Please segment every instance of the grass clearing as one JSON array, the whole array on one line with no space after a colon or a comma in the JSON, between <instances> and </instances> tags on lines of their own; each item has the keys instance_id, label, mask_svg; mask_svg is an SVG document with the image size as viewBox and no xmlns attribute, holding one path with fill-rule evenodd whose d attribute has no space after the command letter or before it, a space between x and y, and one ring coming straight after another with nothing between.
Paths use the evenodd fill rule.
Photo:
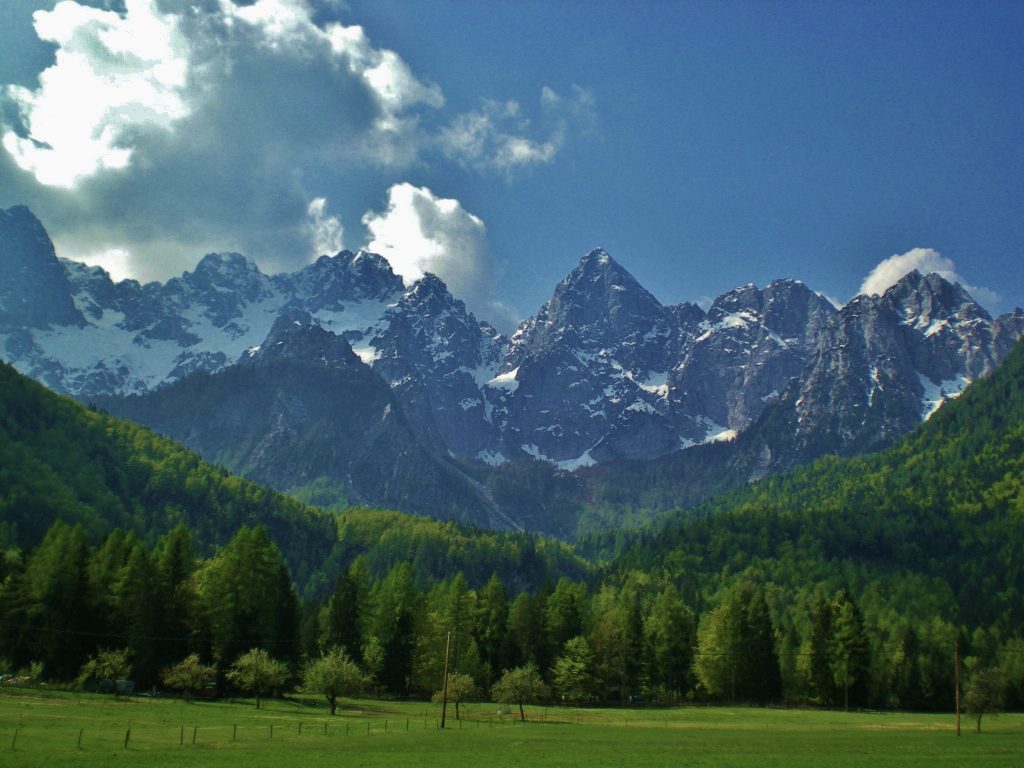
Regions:
<instances>
[{"instance_id":1,"label":"grass clearing","mask_svg":"<svg viewBox=\"0 0 1024 768\"><path fill-rule=\"evenodd\" d=\"M528 708L526 724L498 714L495 705L469 704L460 723L449 706L447 730L439 731L440 706L416 702L352 701L333 718L315 700L268 700L260 711L250 702L186 702L138 697L120 701L98 695L4 689L0 697L0 764L14 766L211 766L334 768L345 765L413 768L483 763L487 768L530 766L605 768L773 767L864 766L1021 766L1024 753L1024 714L1009 714L985 719L983 734L973 733L973 720L963 719L963 736L956 738L952 716L912 713L852 713L742 708L605 709Z\"/></svg>"}]
</instances>

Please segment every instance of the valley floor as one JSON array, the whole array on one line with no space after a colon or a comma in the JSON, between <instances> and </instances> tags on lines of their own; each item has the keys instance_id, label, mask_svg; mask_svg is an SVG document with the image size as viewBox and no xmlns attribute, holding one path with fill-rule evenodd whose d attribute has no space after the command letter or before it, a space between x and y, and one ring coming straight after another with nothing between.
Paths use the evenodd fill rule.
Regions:
<instances>
[{"instance_id":1,"label":"valley floor","mask_svg":"<svg viewBox=\"0 0 1024 768\"><path fill-rule=\"evenodd\" d=\"M418 702L347 702L335 717L313 700L270 700L258 711L252 701L195 703L140 697L116 701L112 697L22 689L4 689L0 694L0 763L13 766L238 766L367 766L416 766L485 765L491 768L542 766L549 768L628 766L634 768L720 766L752 767L937 766L1019 766L1024 748L1024 714L985 716L981 735L974 733L974 721L964 717L958 739L952 715L885 712L840 712L746 708L588 709L528 707L525 724L491 704L464 705L462 721L456 721L450 705L446 730L439 730L440 706Z\"/></svg>"}]
</instances>

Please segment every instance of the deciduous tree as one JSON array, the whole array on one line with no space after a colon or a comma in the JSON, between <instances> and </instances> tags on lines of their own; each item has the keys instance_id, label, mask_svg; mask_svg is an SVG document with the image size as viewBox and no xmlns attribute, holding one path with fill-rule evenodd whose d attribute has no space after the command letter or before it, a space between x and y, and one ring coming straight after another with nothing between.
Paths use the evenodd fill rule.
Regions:
<instances>
[{"instance_id":1,"label":"deciduous tree","mask_svg":"<svg viewBox=\"0 0 1024 768\"><path fill-rule=\"evenodd\" d=\"M1005 690L1005 683L1002 671L997 668L990 667L975 670L970 676L964 691L964 704L966 711L976 719L976 732L980 733L982 717L986 714L995 714L1003 705Z\"/></svg>"},{"instance_id":2,"label":"deciduous tree","mask_svg":"<svg viewBox=\"0 0 1024 768\"><path fill-rule=\"evenodd\" d=\"M516 704L519 708L521 720L525 720L524 703L536 703L549 697L549 691L534 664L529 663L523 666L506 671L501 678L492 688L492 695L496 702L507 704Z\"/></svg>"},{"instance_id":3,"label":"deciduous tree","mask_svg":"<svg viewBox=\"0 0 1024 768\"><path fill-rule=\"evenodd\" d=\"M166 686L184 693L186 701L190 701L195 694L213 684L216 678L216 671L214 667L202 664L198 655L193 653L180 662L164 669L161 673L161 678Z\"/></svg>"},{"instance_id":4,"label":"deciduous tree","mask_svg":"<svg viewBox=\"0 0 1024 768\"><path fill-rule=\"evenodd\" d=\"M303 688L308 692L316 692L324 695L330 706L330 715L335 715L338 698L342 696L349 697L356 696L365 690L368 682L367 676L349 656L343 648L333 647L319 658L309 663L305 668L303 675Z\"/></svg>"},{"instance_id":5,"label":"deciduous tree","mask_svg":"<svg viewBox=\"0 0 1024 768\"><path fill-rule=\"evenodd\" d=\"M479 698L480 693L471 676L461 673L453 673L448 675L447 690L438 690L433 694L432 701L439 703L443 701L447 693L447 699L455 703L456 720L460 719L460 705L465 702L475 701Z\"/></svg>"},{"instance_id":6,"label":"deciduous tree","mask_svg":"<svg viewBox=\"0 0 1024 768\"><path fill-rule=\"evenodd\" d=\"M564 699L581 705L593 694L595 685L594 668L594 654L586 638L579 636L568 640L561 656L555 662L552 674L555 691Z\"/></svg>"},{"instance_id":7,"label":"deciduous tree","mask_svg":"<svg viewBox=\"0 0 1024 768\"><path fill-rule=\"evenodd\" d=\"M242 690L251 693L255 696L257 709L261 708L261 697L281 688L288 677L288 670L285 664L273 658L263 648L255 648L242 655L236 660L227 674L228 680Z\"/></svg>"}]
</instances>

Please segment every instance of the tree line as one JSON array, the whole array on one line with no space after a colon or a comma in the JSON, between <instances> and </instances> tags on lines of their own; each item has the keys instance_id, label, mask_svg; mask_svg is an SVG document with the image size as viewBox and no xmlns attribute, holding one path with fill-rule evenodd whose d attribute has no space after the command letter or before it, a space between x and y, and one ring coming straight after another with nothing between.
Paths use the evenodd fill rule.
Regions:
<instances>
[{"instance_id":1,"label":"tree line","mask_svg":"<svg viewBox=\"0 0 1024 768\"><path fill-rule=\"evenodd\" d=\"M260 695L297 683L322 692L335 707L339 696L361 691L399 697L428 697L441 687L447 655L452 702L488 696L517 704L543 699L572 705L662 703L693 701L810 703L833 707L886 706L944 709L952 705L954 686L953 652L959 643L966 680L995 678L1000 699L1012 706L1024 705L1024 637L994 628L968 630L935 617L928 621L901 620L872 608L871 599L817 583L787 594L755 568L747 570L698 606L685 599L692 585L632 570L595 584L563 578L534 590L511 592L497 575L473 584L462 574L418 586L411 564L401 561L382 576L373 576L363 556L349 561L326 600L301 600L281 554L264 527L241 527L228 543L206 558L197 556L190 530L180 524L148 547L134 534L115 531L93 548L82 527L57 522L31 552L8 551L0 573L0 662L10 673L24 668L53 681L130 676L138 688L245 690Z\"/></svg>"}]
</instances>

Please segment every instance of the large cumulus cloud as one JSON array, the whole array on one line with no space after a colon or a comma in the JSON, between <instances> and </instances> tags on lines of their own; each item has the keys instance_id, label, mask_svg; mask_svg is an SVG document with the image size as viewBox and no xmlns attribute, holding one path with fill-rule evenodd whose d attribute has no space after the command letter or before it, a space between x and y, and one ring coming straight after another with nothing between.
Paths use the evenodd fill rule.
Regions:
<instances>
[{"instance_id":1,"label":"large cumulus cloud","mask_svg":"<svg viewBox=\"0 0 1024 768\"><path fill-rule=\"evenodd\" d=\"M266 269L293 269L353 234L337 211L348 179L387 178L381 188L391 187L420 162L454 163L482 171L551 160L564 142L564 131L536 140L524 121L500 122L492 115L487 140L459 151L444 127L466 124L474 118L447 114L441 86L415 74L399 53L376 45L361 26L336 22L338 5L318 0L63 0L50 10L40 9L32 16L36 36L54 47L54 59L33 84L7 85L0 115L0 204L29 203L45 221L62 255L98 261L140 279L163 278L192 266L204 250L232 249L256 258ZM493 262L483 256L476 273L488 272ZM558 105L545 90L546 109Z\"/></svg>"},{"instance_id":2,"label":"large cumulus cloud","mask_svg":"<svg viewBox=\"0 0 1024 768\"><path fill-rule=\"evenodd\" d=\"M408 284L429 272L438 276L447 284L449 290L486 318L502 326L510 326L514 320L508 308L493 298L495 284L500 273L500 266L489 249L484 221L465 209L458 200L436 196L429 188L402 183L390 187L384 211L367 211L362 220L371 236L366 248L385 256L395 270Z\"/></svg>"}]
</instances>

